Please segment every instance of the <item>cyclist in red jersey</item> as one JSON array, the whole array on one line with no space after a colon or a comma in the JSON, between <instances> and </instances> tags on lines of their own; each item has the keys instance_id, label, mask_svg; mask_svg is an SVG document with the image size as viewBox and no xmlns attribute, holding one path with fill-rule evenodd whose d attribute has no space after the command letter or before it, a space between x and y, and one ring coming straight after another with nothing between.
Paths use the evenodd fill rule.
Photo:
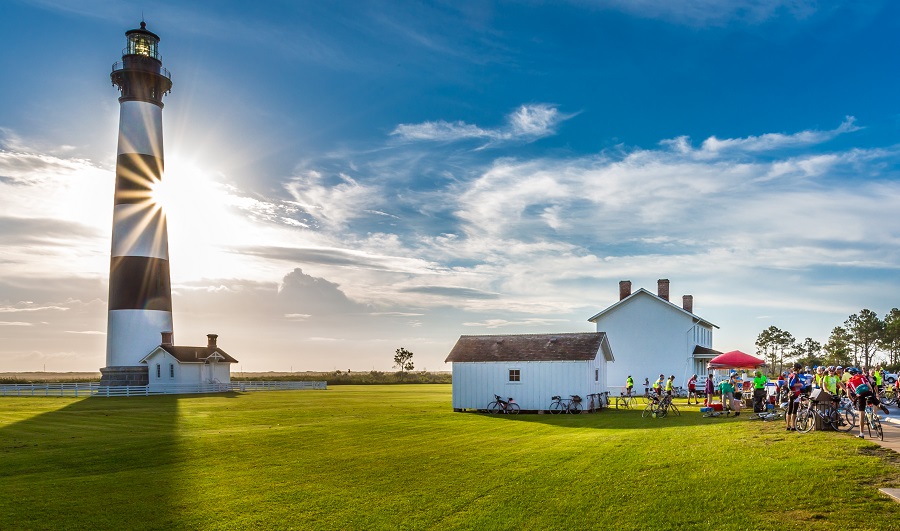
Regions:
<instances>
[{"instance_id":1,"label":"cyclist in red jersey","mask_svg":"<svg viewBox=\"0 0 900 531\"><path fill-rule=\"evenodd\" d=\"M875 382L864 374L854 368L849 369L851 376L847 383L847 385L857 398L857 408L862 418L868 401L879 408L887 415L891 412L882 404L874 392L875 388ZM863 428L865 423L861 418L859 424L860 431L857 437L864 438Z\"/></svg>"}]
</instances>

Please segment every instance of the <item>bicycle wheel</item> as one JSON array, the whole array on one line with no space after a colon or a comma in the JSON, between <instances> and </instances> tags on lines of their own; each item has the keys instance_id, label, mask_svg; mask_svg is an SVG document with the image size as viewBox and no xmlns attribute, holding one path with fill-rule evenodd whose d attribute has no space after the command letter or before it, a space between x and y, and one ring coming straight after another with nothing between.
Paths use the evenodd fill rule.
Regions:
<instances>
[{"instance_id":1,"label":"bicycle wheel","mask_svg":"<svg viewBox=\"0 0 900 531\"><path fill-rule=\"evenodd\" d=\"M668 407L670 413L674 414L676 416L680 416L680 411L674 403L670 403Z\"/></svg>"},{"instance_id":2,"label":"bicycle wheel","mask_svg":"<svg viewBox=\"0 0 900 531\"><path fill-rule=\"evenodd\" d=\"M563 412L565 408L563 404L559 401L554 401L549 405L549 410L551 414L558 414Z\"/></svg>"},{"instance_id":3,"label":"bicycle wheel","mask_svg":"<svg viewBox=\"0 0 900 531\"><path fill-rule=\"evenodd\" d=\"M876 434L879 439L883 441L883 429L880 421L877 416L873 414L873 427Z\"/></svg>"},{"instance_id":4,"label":"bicycle wheel","mask_svg":"<svg viewBox=\"0 0 900 531\"><path fill-rule=\"evenodd\" d=\"M655 411L655 403L651 402L645 406L645 407L642 413L642 417L646 418L652 416L656 416L654 415Z\"/></svg>"},{"instance_id":5,"label":"bicycle wheel","mask_svg":"<svg viewBox=\"0 0 900 531\"><path fill-rule=\"evenodd\" d=\"M864 421L866 424L866 429L870 438L871 438L874 430L875 430L874 425L874 412L870 408L866 408L864 412Z\"/></svg>"},{"instance_id":6,"label":"bicycle wheel","mask_svg":"<svg viewBox=\"0 0 900 531\"><path fill-rule=\"evenodd\" d=\"M520 410L520 407L518 403L512 402L510 404L509 402L506 412L510 414L518 414Z\"/></svg>"},{"instance_id":7,"label":"bicycle wheel","mask_svg":"<svg viewBox=\"0 0 900 531\"><path fill-rule=\"evenodd\" d=\"M496 401L491 401L488 405L486 409L489 413L494 414L498 413L499 412L501 408L500 404Z\"/></svg>"},{"instance_id":8,"label":"bicycle wheel","mask_svg":"<svg viewBox=\"0 0 900 531\"><path fill-rule=\"evenodd\" d=\"M842 432L849 432L855 425L855 414L851 411L849 411L839 406L833 410L833 416L832 425L835 430Z\"/></svg>"},{"instance_id":9,"label":"bicycle wheel","mask_svg":"<svg viewBox=\"0 0 900 531\"><path fill-rule=\"evenodd\" d=\"M795 426L796 430L803 433L807 433L811 431L815 424L815 413L809 409L805 408L798 411L795 418Z\"/></svg>"},{"instance_id":10,"label":"bicycle wheel","mask_svg":"<svg viewBox=\"0 0 900 531\"><path fill-rule=\"evenodd\" d=\"M569 412L573 414L579 414L583 411L583 407L581 403L579 402L572 402L569 406Z\"/></svg>"},{"instance_id":11,"label":"bicycle wheel","mask_svg":"<svg viewBox=\"0 0 900 531\"><path fill-rule=\"evenodd\" d=\"M666 417L669 411L670 404L666 402L661 402L656 410L656 414L657 418L662 418Z\"/></svg>"},{"instance_id":12,"label":"bicycle wheel","mask_svg":"<svg viewBox=\"0 0 900 531\"><path fill-rule=\"evenodd\" d=\"M627 397L624 402L624 405L625 409L633 409L636 401L634 397Z\"/></svg>"}]
</instances>

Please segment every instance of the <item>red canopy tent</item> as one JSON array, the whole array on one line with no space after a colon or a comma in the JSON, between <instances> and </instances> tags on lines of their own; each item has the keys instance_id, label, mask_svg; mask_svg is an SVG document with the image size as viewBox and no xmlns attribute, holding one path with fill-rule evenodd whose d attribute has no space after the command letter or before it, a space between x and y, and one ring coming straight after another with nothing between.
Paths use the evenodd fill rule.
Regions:
<instances>
[{"instance_id":1,"label":"red canopy tent","mask_svg":"<svg viewBox=\"0 0 900 531\"><path fill-rule=\"evenodd\" d=\"M735 351L724 353L710 360L708 364L708 369L754 369L759 367L765 365L765 361L735 349Z\"/></svg>"}]
</instances>

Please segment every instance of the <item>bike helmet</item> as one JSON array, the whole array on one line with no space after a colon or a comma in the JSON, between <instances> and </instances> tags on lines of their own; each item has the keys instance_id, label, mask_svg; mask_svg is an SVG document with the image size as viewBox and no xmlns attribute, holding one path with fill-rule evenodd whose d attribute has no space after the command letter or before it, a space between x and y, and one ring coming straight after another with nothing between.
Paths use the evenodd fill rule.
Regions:
<instances>
[{"instance_id":1,"label":"bike helmet","mask_svg":"<svg viewBox=\"0 0 900 531\"><path fill-rule=\"evenodd\" d=\"M844 368L840 365L836 367L835 370L844 370Z\"/></svg>"},{"instance_id":2,"label":"bike helmet","mask_svg":"<svg viewBox=\"0 0 900 531\"><path fill-rule=\"evenodd\" d=\"M851 373L849 374L854 374L854 375L859 373L859 370L855 368L852 367L847 369L847 372Z\"/></svg>"}]
</instances>

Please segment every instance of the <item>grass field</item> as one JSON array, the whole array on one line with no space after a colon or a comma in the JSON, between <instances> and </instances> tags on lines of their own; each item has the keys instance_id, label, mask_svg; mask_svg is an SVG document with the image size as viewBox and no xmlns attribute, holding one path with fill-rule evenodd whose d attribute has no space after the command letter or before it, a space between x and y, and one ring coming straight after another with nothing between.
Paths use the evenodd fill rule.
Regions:
<instances>
[{"instance_id":1,"label":"grass field","mask_svg":"<svg viewBox=\"0 0 900 531\"><path fill-rule=\"evenodd\" d=\"M900 457L873 444L838 433L788 434L781 423L750 422L744 419L703 419L694 408L679 418L642 419L639 412L604 411L598 414L493 416L451 411L449 385L340 386L326 391L268 392L206 396L119 398L0 398L0 529L676 529L898 529L900 507L877 492L879 486L900 486Z\"/></svg>"}]
</instances>

